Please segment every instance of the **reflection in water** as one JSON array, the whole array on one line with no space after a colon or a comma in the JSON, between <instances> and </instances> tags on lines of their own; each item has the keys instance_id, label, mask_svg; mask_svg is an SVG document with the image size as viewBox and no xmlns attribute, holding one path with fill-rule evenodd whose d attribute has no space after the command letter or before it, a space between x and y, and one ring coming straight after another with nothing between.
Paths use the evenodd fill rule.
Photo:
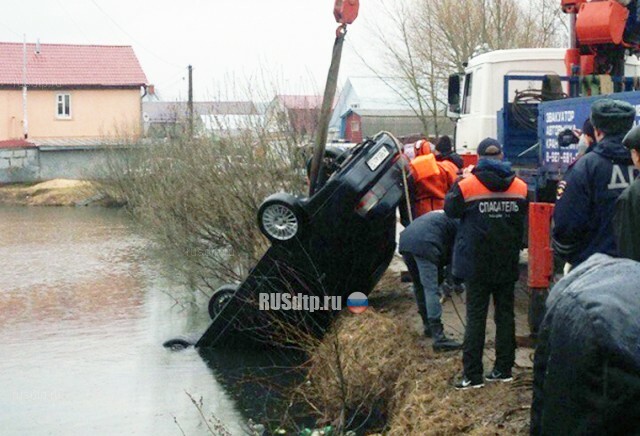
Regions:
<instances>
[{"instance_id":1,"label":"reflection in water","mask_svg":"<svg viewBox=\"0 0 640 436\"><path fill-rule=\"evenodd\" d=\"M308 426L313 425L313 419L309 418L308 410L301 408L301 403L289 409L290 403L287 393L294 386L302 382L304 375L301 366L308 359L304 353L291 350L263 350L248 357L246 350L232 350L200 349L200 354L216 376L216 380L229 392L238 407L246 417L258 417L267 429L274 430L282 425L281 418L286 415L294 419L297 425Z\"/></svg>"},{"instance_id":2,"label":"reflection in water","mask_svg":"<svg viewBox=\"0 0 640 436\"><path fill-rule=\"evenodd\" d=\"M211 411L235 434L242 434L242 417L196 351L191 349L175 354L159 345L177 332L204 330L207 321L190 316L167 295L180 292L159 277L154 264L145 257L145 241L133 234L121 212L101 209L4 208L0 210L0 334L3 346L0 366L0 434L62 434L69 435L104 434L180 434L175 418L187 434L202 434L206 430L185 391L204 401L204 411Z\"/></svg>"}]
</instances>

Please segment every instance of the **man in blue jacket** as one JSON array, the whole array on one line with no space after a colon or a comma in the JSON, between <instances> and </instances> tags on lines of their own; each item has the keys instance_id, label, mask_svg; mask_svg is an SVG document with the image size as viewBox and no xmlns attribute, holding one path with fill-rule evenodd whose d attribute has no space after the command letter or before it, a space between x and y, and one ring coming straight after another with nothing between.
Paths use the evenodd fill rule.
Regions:
<instances>
[{"instance_id":1,"label":"man in blue jacket","mask_svg":"<svg viewBox=\"0 0 640 436\"><path fill-rule=\"evenodd\" d=\"M450 263L452 249L458 224L457 220L447 217L442 210L429 212L415 219L400 235L399 252L403 255L412 279L418 310L423 322L425 336L433 338L433 351L450 351L460 349L462 344L446 337L441 320L442 309L438 293L438 284L444 279L443 268Z\"/></svg>"},{"instance_id":2,"label":"man in blue jacket","mask_svg":"<svg viewBox=\"0 0 640 436\"><path fill-rule=\"evenodd\" d=\"M568 172L560 185L559 194L554 213L553 248L558 255L574 267L595 253L602 253L615 256L617 252L612 223L616 200L636 176L629 150L622 145L622 138L632 128L635 117L635 108L626 102L604 98L597 101L592 105L591 119L594 129L597 142L592 151L580 158Z\"/></svg>"}]
</instances>

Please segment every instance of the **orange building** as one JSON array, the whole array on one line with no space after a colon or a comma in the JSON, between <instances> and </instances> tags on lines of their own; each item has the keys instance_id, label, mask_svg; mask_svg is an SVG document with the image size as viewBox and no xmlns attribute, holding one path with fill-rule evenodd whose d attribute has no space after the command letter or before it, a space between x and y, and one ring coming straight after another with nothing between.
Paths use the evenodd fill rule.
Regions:
<instances>
[{"instance_id":1,"label":"orange building","mask_svg":"<svg viewBox=\"0 0 640 436\"><path fill-rule=\"evenodd\" d=\"M96 144L108 137L136 136L140 134L142 125L141 95L147 84L147 79L132 48L128 46L69 45L61 44L26 44L26 63L23 43L0 43L0 140L23 139L28 134L28 140L38 145ZM26 72L26 100L23 93ZM26 118L24 108L26 102Z\"/></svg>"}]
</instances>

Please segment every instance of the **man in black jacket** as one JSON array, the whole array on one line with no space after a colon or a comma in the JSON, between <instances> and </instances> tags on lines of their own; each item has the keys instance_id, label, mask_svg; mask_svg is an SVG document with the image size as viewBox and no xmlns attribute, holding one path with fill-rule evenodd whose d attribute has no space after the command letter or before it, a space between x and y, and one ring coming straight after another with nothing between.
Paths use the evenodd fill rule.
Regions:
<instances>
[{"instance_id":1,"label":"man in black jacket","mask_svg":"<svg viewBox=\"0 0 640 436\"><path fill-rule=\"evenodd\" d=\"M591 119L594 127L597 142L592 151L581 157L567 173L559 186L559 196L554 211L553 248L558 255L574 267L596 252L615 256L617 252L612 223L616 201L624 189L628 187L635 176L629 150L622 145L622 139L632 126L635 118L636 109L628 103L604 98L597 101L592 105Z\"/></svg>"},{"instance_id":2,"label":"man in black jacket","mask_svg":"<svg viewBox=\"0 0 640 436\"><path fill-rule=\"evenodd\" d=\"M533 396L530 435L638 435L640 427L640 351L638 344L640 333L640 286L637 280L640 275L640 262L597 254L582 263L553 287L547 300L547 312L540 328L539 343L535 352Z\"/></svg>"},{"instance_id":3,"label":"man in black jacket","mask_svg":"<svg viewBox=\"0 0 640 436\"><path fill-rule=\"evenodd\" d=\"M441 320L442 309L438 294L438 285L444 279L443 268L450 263L454 240L458 225L458 221L447 217L442 210L430 212L419 217L406 227L400 236L399 251L403 256L413 282L413 286L419 313L423 322L425 335L433 338L433 351L448 351L460 349L462 344L446 337Z\"/></svg>"},{"instance_id":4,"label":"man in black jacket","mask_svg":"<svg viewBox=\"0 0 640 436\"><path fill-rule=\"evenodd\" d=\"M464 371L463 377L456 385L456 389L478 388L484 386L482 358L485 338L487 312L491 294L494 299L496 331L496 361L492 372L485 376L486 381L512 381L511 371L515 360L515 347L514 286L519 277L519 254L523 239L525 217L527 213L527 184L516 177L509 164L503 161L502 147L495 139L487 138L479 144L477 151L480 161L470 175L453 185L445 200L445 213L452 218L462 218L456 238L453 257L453 275L464 279L467 286L467 322L465 334L463 359Z\"/></svg>"},{"instance_id":5,"label":"man in black jacket","mask_svg":"<svg viewBox=\"0 0 640 436\"><path fill-rule=\"evenodd\" d=\"M621 194L616 203L616 212L614 218L614 229L616 236L616 242L620 255L634 260L640 262L640 176ZM632 159L636 168L640 170L640 126L636 126L628 133L623 140L623 145L630 150Z\"/></svg>"}]
</instances>

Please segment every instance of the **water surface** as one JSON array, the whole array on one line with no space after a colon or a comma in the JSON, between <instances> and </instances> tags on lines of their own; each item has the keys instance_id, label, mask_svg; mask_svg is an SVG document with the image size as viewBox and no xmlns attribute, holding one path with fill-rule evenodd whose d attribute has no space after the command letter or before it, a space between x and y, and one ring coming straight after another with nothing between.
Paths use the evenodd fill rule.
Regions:
<instances>
[{"instance_id":1,"label":"water surface","mask_svg":"<svg viewBox=\"0 0 640 436\"><path fill-rule=\"evenodd\" d=\"M205 434L206 429L186 392L203 401L205 412L214 414L234 434L243 434L243 416L194 348L177 353L164 349L160 344L178 333L204 331L207 321L203 316L192 316L190 305L183 303L183 290L161 276L159 263L150 258L148 242L133 231L126 216L121 211L96 208L21 208L0 207L0 337L3 346L0 355L0 433L12 435L80 435L127 434L180 435L182 430L188 435Z\"/></svg>"}]
</instances>

